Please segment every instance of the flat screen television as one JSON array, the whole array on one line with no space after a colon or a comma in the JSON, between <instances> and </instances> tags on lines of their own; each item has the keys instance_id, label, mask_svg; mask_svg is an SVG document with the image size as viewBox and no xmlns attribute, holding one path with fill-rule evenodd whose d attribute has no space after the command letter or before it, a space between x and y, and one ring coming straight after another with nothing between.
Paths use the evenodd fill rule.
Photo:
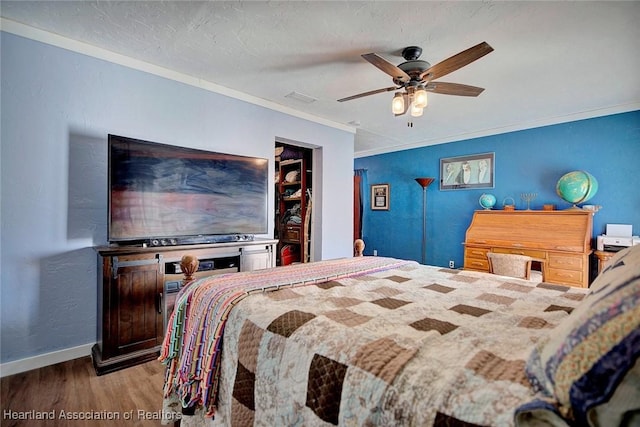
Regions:
<instances>
[{"instance_id":1,"label":"flat screen television","mask_svg":"<svg viewBox=\"0 0 640 427\"><path fill-rule=\"evenodd\" d=\"M244 236L267 233L268 223L268 159L228 154L175 146L114 135L108 135L108 183L109 187L108 216L108 239L110 243L131 243L149 240L177 243L196 243L216 241L216 236Z\"/></svg>"}]
</instances>

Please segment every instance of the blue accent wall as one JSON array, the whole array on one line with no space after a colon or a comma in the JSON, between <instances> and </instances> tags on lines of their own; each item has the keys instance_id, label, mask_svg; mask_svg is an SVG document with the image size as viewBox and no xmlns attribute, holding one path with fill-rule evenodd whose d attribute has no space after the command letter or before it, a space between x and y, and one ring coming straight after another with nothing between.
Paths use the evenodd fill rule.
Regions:
<instances>
[{"instance_id":1,"label":"blue accent wall","mask_svg":"<svg viewBox=\"0 0 640 427\"><path fill-rule=\"evenodd\" d=\"M538 197L531 203L531 209L542 209L542 204L555 204L558 210L571 207L555 193L556 182L565 173L575 170L585 170L592 174L599 182L599 191L587 204L602 205L602 209L594 215L594 237L605 232L606 223L632 224L634 235L640 235L640 111L625 113L473 139L354 159L354 168L367 170L366 184L390 183L390 208L387 212L370 210L369 187L365 191L363 238L366 244L365 255L372 255L374 249L380 255L421 261L422 245L422 188L413 180L417 177L433 177L437 179L427 189L427 263L440 266L448 266L449 260L454 260L456 267L463 266L463 242L474 211L479 208L478 199L484 193L491 193L497 197L496 209L501 209L505 198L512 197L516 203L516 209L526 209L526 204L519 198L522 192L536 192ZM495 152L495 188L439 191L439 163L441 158L477 154L487 152Z\"/></svg>"}]
</instances>

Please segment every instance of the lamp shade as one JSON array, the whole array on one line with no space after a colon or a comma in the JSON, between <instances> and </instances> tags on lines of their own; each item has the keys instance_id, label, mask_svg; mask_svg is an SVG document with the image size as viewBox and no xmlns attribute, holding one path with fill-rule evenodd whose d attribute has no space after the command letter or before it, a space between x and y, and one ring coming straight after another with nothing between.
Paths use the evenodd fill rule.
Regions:
<instances>
[{"instance_id":1,"label":"lamp shade","mask_svg":"<svg viewBox=\"0 0 640 427\"><path fill-rule=\"evenodd\" d=\"M424 87L425 86L420 85L414 94L414 105L422 109L426 108L428 104L427 93L427 92Z\"/></svg>"},{"instance_id":2,"label":"lamp shade","mask_svg":"<svg viewBox=\"0 0 640 427\"><path fill-rule=\"evenodd\" d=\"M423 112L423 108L420 107L415 104L415 102L414 101L411 105L410 112L411 116L414 117L418 117L422 116Z\"/></svg>"},{"instance_id":3,"label":"lamp shade","mask_svg":"<svg viewBox=\"0 0 640 427\"><path fill-rule=\"evenodd\" d=\"M394 96L392 102L392 112L395 114L403 114L405 110L405 104L403 95L399 92L397 92Z\"/></svg>"},{"instance_id":4,"label":"lamp shade","mask_svg":"<svg viewBox=\"0 0 640 427\"><path fill-rule=\"evenodd\" d=\"M419 184L424 188L428 187L435 179L433 178L415 178L415 181Z\"/></svg>"}]
</instances>

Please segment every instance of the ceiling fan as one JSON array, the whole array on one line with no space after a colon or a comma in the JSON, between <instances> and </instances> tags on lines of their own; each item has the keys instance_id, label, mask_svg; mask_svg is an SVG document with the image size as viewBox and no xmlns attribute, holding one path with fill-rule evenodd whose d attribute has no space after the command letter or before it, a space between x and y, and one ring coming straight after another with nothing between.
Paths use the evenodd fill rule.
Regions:
<instances>
[{"instance_id":1,"label":"ceiling fan","mask_svg":"<svg viewBox=\"0 0 640 427\"><path fill-rule=\"evenodd\" d=\"M415 117L422 115L422 111L427 105L427 92L461 96L477 96L485 89L478 87L455 83L439 82L435 80L463 67L493 51L492 47L485 41L431 66L428 62L418 59L422 53L422 48L415 46L410 46L403 49L402 56L407 61L396 66L374 53L362 54L363 58L392 77L394 86L366 92L340 99L337 102L342 102L380 93L392 91L397 91L392 102L392 111L396 116L403 115L411 108L411 115Z\"/></svg>"}]
</instances>

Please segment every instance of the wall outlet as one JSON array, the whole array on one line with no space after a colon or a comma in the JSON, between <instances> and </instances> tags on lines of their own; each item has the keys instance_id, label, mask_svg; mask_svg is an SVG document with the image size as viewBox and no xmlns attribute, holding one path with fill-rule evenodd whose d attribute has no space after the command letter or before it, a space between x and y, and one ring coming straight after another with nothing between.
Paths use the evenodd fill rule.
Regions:
<instances>
[{"instance_id":1,"label":"wall outlet","mask_svg":"<svg viewBox=\"0 0 640 427\"><path fill-rule=\"evenodd\" d=\"M452 260L450 260L449 263L449 268L455 268L455 262Z\"/></svg>"},{"instance_id":2,"label":"wall outlet","mask_svg":"<svg viewBox=\"0 0 640 427\"><path fill-rule=\"evenodd\" d=\"M378 254L376 249L374 249L373 252L373 256L377 256L377 254Z\"/></svg>"}]
</instances>

